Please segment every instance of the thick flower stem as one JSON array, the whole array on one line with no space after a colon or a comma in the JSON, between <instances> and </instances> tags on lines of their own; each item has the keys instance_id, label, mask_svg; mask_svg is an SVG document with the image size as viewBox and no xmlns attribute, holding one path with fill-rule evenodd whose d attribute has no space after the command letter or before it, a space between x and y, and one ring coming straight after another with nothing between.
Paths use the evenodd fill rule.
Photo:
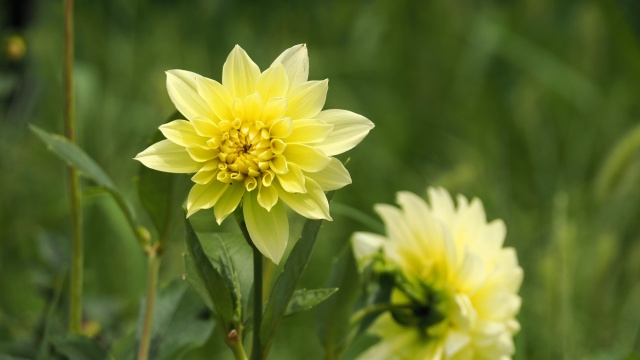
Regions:
<instances>
[{"instance_id":1,"label":"thick flower stem","mask_svg":"<svg viewBox=\"0 0 640 360\"><path fill-rule=\"evenodd\" d=\"M263 294L263 256L259 250L254 245L248 232L244 218L241 212L237 211L235 214L236 219L243 234L253 251L254 278L253 291L253 321L253 339L251 355L251 360L257 360L261 359L262 353L262 346L260 336L260 332L262 320L262 310L263 306L262 302Z\"/></svg>"},{"instance_id":2,"label":"thick flower stem","mask_svg":"<svg viewBox=\"0 0 640 360\"><path fill-rule=\"evenodd\" d=\"M251 355L251 360L261 360L262 346L260 338L260 333L262 318L262 296L263 280L262 276L263 271L262 260L262 255L258 249L254 246L252 246L253 251L254 269L254 305L253 314L254 318L253 333L253 343Z\"/></svg>"},{"instance_id":3,"label":"thick flower stem","mask_svg":"<svg viewBox=\"0 0 640 360\"><path fill-rule=\"evenodd\" d=\"M72 256L70 290L69 333L80 333L82 322L82 294L83 272L83 251L82 224L79 176L75 168L69 167L68 171L72 226ZM65 0L64 5L64 55L63 64L64 98L65 132L66 137L72 142L76 142L76 129L73 99L73 61L74 47L73 24L73 0Z\"/></svg>"},{"instance_id":4,"label":"thick flower stem","mask_svg":"<svg viewBox=\"0 0 640 360\"><path fill-rule=\"evenodd\" d=\"M243 346L241 337L234 329L231 334L228 335L227 342L228 345L231 349L233 353L236 360L247 360L248 358L246 354Z\"/></svg>"},{"instance_id":5,"label":"thick flower stem","mask_svg":"<svg viewBox=\"0 0 640 360\"><path fill-rule=\"evenodd\" d=\"M146 300L144 314L143 325L138 356L138 360L146 360L148 356L151 339L152 325L158 278L160 262L157 243L156 245L147 249L148 259L148 264L146 286Z\"/></svg>"}]
</instances>

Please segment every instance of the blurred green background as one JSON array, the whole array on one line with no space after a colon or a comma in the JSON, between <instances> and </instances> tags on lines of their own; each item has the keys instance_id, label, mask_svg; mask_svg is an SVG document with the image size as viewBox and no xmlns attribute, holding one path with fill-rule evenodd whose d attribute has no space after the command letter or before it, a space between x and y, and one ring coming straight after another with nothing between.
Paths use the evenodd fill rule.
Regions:
<instances>
[{"instance_id":1,"label":"blurred green background","mask_svg":"<svg viewBox=\"0 0 640 360\"><path fill-rule=\"evenodd\" d=\"M239 43L263 70L284 49L301 42L309 45L310 79L331 79L326 108L346 108L370 118L377 126L361 145L348 153L353 185L337 192L334 201L373 216L374 203L393 203L396 190L409 190L423 195L426 186L443 186L452 192L482 199L489 219L503 218L508 227L507 246L516 247L525 276L522 288L521 332L516 336L516 359L640 359L640 163L640 3L630 0L415 1L401 0L249 2L243 1L94 0L76 2L76 104L80 145L102 165L139 209L133 178L139 165L131 158L145 147L150 136L174 109L165 90L165 69L187 69L220 81L222 65L233 46ZM70 227L65 167L27 129L30 122L55 133L62 133L62 1L6 1L0 2L2 57L0 61L0 350L32 345L69 266ZM145 260L113 201L105 195L88 191L84 200L86 245L85 318L100 325L99 337L107 343L133 328L144 289ZM371 229L341 212L332 214L335 220L324 227L301 286L312 288L325 285L332 260L347 243L352 231ZM316 310L287 319L275 341L274 358L322 358L322 349L315 328ZM162 261L161 283L182 276L183 229L177 229ZM204 348L189 352L188 359L230 357L216 330ZM9 55L9 36L20 34L27 45L24 56ZM60 318L53 332L64 332L65 291L55 312ZM202 211L195 219L201 223L213 221L212 213ZM301 221L293 221L296 232Z\"/></svg>"}]
</instances>

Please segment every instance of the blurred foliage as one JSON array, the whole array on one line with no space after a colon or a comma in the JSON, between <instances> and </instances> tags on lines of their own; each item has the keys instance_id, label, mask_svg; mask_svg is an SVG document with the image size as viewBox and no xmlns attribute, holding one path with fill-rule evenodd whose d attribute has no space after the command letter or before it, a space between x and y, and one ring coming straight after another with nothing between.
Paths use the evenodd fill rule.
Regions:
<instances>
[{"instance_id":1,"label":"blurred foliage","mask_svg":"<svg viewBox=\"0 0 640 360\"><path fill-rule=\"evenodd\" d=\"M309 47L311 79L331 78L326 108L345 108L369 117L377 126L361 145L349 153L353 185L337 192L334 201L371 215L373 203L392 203L398 189L423 193L428 184L483 199L489 219L504 218L508 228L507 245L516 248L526 276L522 288L521 333L516 337L517 359L575 358L596 359L637 358L640 354L640 201L640 139L637 128L640 117L640 23L638 2L630 0L411 1L397 0L252 2L238 1L97 0L76 3L76 88L80 146L98 162L137 210L141 208L133 181L138 165L130 159L143 148L156 129L174 109L165 91L163 70L183 68L220 80L222 65L233 45L240 43L263 69L285 48L304 41ZM62 127L62 4L58 1L1 1L0 22L0 260L0 351L30 358L46 336L63 333L67 302L65 277L69 261L70 236L65 167L28 131L28 122L60 134ZM89 192L84 199L86 246L85 320L100 326L96 340L108 344L133 330L144 288L145 260L116 203L107 195ZM327 287L331 265L354 230L366 230L366 226L341 214L322 231L300 286L311 289ZM276 358L322 358L323 350L314 322L318 309L284 319L271 353ZM181 276L184 228L171 232L161 267L161 284ZM185 358L230 357L216 329L204 348L191 351ZM212 214L203 211L193 217L194 227L214 227ZM16 58L16 35L24 40L24 53ZM302 220L292 219L292 234L301 234Z\"/></svg>"}]
</instances>

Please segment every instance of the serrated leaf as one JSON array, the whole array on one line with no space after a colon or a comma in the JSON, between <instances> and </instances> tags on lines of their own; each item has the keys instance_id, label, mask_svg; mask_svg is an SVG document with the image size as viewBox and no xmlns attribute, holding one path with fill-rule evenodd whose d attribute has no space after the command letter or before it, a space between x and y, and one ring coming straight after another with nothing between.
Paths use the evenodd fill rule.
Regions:
<instances>
[{"instance_id":1,"label":"serrated leaf","mask_svg":"<svg viewBox=\"0 0 640 360\"><path fill-rule=\"evenodd\" d=\"M338 290L338 288L324 288L322 289L312 289L314 290L299 289L295 291L288 305L284 315L286 317L300 312L307 311L326 300Z\"/></svg>"},{"instance_id":2,"label":"serrated leaf","mask_svg":"<svg viewBox=\"0 0 640 360\"><path fill-rule=\"evenodd\" d=\"M154 309L149 358L157 360L168 360L179 359L189 350L203 345L209 337L214 327L211 310L199 299L198 295L181 280L174 280L165 287L160 289ZM138 329L138 345L142 327L143 319L140 317ZM144 308L144 300L140 306ZM139 312L144 315L144 310Z\"/></svg>"},{"instance_id":3,"label":"serrated leaf","mask_svg":"<svg viewBox=\"0 0 640 360\"><path fill-rule=\"evenodd\" d=\"M253 272L252 251L241 233L201 233L200 236L202 247L214 266L221 274L231 292L236 313L242 320L245 316L243 309L247 309L249 301L249 295L253 282Z\"/></svg>"},{"instance_id":4,"label":"serrated leaf","mask_svg":"<svg viewBox=\"0 0 640 360\"><path fill-rule=\"evenodd\" d=\"M107 350L103 346L93 339L78 335L68 335L54 339L53 344L56 352L70 359L79 360L99 360L112 359Z\"/></svg>"},{"instance_id":5,"label":"serrated leaf","mask_svg":"<svg viewBox=\"0 0 640 360\"><path fill-rule=\"evenodd\" d=\"M187 252L193 260L197 274L206 288L207 293L213 304L224 334L234 328L234 323L240 320L234 317L234 306L230 291L227 287L224 280L221 275L213 266L203 249L199 240L188 219L185 219L186 237L186 244Z\"/></svg>"},{"instance_id":6,"label":"serrated leaf","mask_svg":"<svg viewBox=\"0 0 640 360\"><path fill-rule=\"evenodd\" d=\"M293 295L298 282L308 263L319 232L322 220L312 220L310 219L306 221L302 231L302 235L293 248L286 262L282 272L276 281L270 295L262 321L262 325L260 331L260 336L264 345L262 357L266 357L275 334L275 331L283 317L290 301ZM326 197L330 201L334 192L329 192Z\"/></svg>"}]
</instances>

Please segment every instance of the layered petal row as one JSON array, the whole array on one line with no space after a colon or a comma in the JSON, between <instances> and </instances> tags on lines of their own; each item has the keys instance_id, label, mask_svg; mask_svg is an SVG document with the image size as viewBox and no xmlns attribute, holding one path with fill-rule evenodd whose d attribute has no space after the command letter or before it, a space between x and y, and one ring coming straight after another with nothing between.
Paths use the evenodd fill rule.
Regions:
<instances>
[{"instance_id":1,"label":"layered petal row","mask_svg":"<svg viewBox=\"0 0 640 360\"><path fill-rule=\"evenodd\" d=\"M167 70L167 90L170 98L185 119L178 119L159 127L166 138L138 154L135 159L155 170L174 173L191 173L194 184L186 202L188 217L200 210L213 208L216 221L220 223L239 206L242 206L247 226L253 242L262 253L277 264L283 256L288 239L288 229L285 206L308 218L331 220L328 203L324 192L339 189L351 183L349 173L335 156L351 149L361 141L374 126L372 122L360 115L344 110L323 110L328 90L328 80L308 81L309 62L306 45L302 44L287 49L263 72L239 45L232 50L223 66L222 83L185 70Z\"/></svg>"}]
</instances>

